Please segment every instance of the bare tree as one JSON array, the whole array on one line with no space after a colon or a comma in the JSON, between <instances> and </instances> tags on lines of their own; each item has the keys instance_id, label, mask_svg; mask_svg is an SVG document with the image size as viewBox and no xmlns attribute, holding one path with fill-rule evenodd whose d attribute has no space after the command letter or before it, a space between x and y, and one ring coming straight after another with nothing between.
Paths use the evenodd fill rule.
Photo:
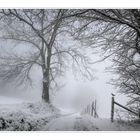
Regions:
<instances>
[{"instance_id":1,"label":"bare tree","mask_svg":"<svg viewBox=\"0 0 140 140\"><path fill-rule=\"evenodd\" d=\"M65 71L65 68L69 66L72 59L72 66L74 67L78 66L79 70L84 71L83 75L92 77L91 70L89 66L89 58L81 48L77 45L69 45L67 44L71 38L69 35L70 26L73 22L75 16L82 13L87 12L86 11L59 9L52 10L36 9L38 10L32 9L25 9L19 10L12 9L8 10L0 10L1 16L1 24L2 26L0 38L3 40L11 40L16 43L25 44L32 47L32 52L27 55L23 56L16 54L11 53L6 55L0 55L1 60L0 67L0 76L5 80L11 80L16 79L16 81L21 83L25 81L30 80L30 73L31 69L35 64L41 67L43 76L42 84L43 86L42 93L42 97L46 102L50 102L49 93L50 88L54 85L57 85L56 78L63 75ZM67 59L67 64L66 62Z\"/></svg>"},{"instance_id":2,"label":"bare tree","mask_svg":"<svg viewBox=\"0 0 140 140\"><path fill-rule=\"evenodd\" d=\"M98 62L102 61L110 57L110 55L114 63L110 71L112 71L118 74L118 78L113 81L113 85L114 84L119 88L121 93L125 94L129 97L131 98L129 104L139 106L140 100L140 81L139 77L140 73L140 65L139 61L140 57L140 22L140 10L136 9L91 9L80 15L79 13L77 16L81 21L82 23L77 26L73 33L75 37L75 39L80 40L82 43L87 45L93 48L101 48L103 55L104 56L102 60L96 61Z\"/></svg>"}]
</instances>

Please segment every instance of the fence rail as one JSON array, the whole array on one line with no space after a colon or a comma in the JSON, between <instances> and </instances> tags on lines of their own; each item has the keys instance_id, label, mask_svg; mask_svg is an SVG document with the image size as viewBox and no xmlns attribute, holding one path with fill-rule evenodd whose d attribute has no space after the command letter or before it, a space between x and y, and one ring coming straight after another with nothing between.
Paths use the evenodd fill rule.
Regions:
<instances>
[{"instance_id":1,"label":"fence rail","mask_svg":"<svg viewBox=\"0 0 140 140\"><path fill-rule=\"evenodd\" d=\"M122 105L115 101L114 96L112 93L111 104L111 122L115 121L114 120L114 105L116 105L126 110L139 117L140 119L140 112L138 112L138 113L133 110L126 107Z\"/></svg>"},{"instance_id":2,"label":"fence rail","mask_svg":"<svg viewBox=\"0 0 140 140\"><path fill-rule=\"evenodd\" d=\"M94 117L94 118L98 118L99 117L97 111L97 103L95 99L94 102L93 100L91 104L90 102L90 104L85 107L87 108L83 108L85 109L80 113L84 114L88 114Z\"/></svg>"}]
</instances>

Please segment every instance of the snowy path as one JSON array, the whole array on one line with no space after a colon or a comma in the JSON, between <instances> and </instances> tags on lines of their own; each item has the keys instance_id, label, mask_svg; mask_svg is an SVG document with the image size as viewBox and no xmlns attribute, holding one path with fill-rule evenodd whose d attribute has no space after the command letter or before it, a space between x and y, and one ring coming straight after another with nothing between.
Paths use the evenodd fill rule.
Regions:
<instances>
[{"instance_id":1,"label":"snowy path","mask_svg":"<svg viewBox=\"0 0 140 140\"><path fill-rule=\"evenodd\" d=\"M83 118L78 114L72 114L70 115L65 115L59 118L57 118L53 120L45 126L41 129L43 130L50 131L98 131L98 128L92 124L89 120Z\"/></svg>"},{"instance_id":2,"label":"snowy path","mask_svg":"<svg viewBox=\"0 0 140 140\"><path fill-rule=\"evenodd\" d=\"M69 115L64 115L58 118L56 118L51 121L46 125L41 128L41 130L46 131L133 131L135 130L139 131L140 129L139 130L140 126L138 129L133 128L135 127L123 125L117 122L111 123L109 119L99 119L101 118L96 119L90 116L84 115L86 116L82 116L79 114L67 114Z\"/></svg>"},{"instance_id":3,"label":"snowy path","mask_svg":"<svg viewBox=\"0 0 140 140\"><path fill-rule=\"evenodd\" d=\"M116 121L112 123L111 124L110 119L104 119L98 118L96 119L91 116L87 115L80 115L80 113L79 113L68 114L68 112L64 110L59 110L49 104L43 103L44 102L40 102L33 104L29 103L17 104L11 104L9 105L1 104L0 109L0 130L5 131L140 131L140 124L138 123L133 123L135 122L129 123L123 122L119 123Z\"/></svg>"}]
</instances>

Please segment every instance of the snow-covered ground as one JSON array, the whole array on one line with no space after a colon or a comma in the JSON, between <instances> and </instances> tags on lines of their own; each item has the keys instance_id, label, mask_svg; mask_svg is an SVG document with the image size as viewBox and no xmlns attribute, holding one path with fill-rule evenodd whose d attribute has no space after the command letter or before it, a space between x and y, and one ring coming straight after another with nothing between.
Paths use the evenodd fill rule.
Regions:
<instances>
[{"instance_id":1,"label":"snow-covered ground","mask_svg":"<svg viewBox=\"0 0 140 140\"><path fill-rule=\"evenodd\" d=\"M36 130L40 130L40 126L42 129L42 125L43 125L47 124L50 120L55 118L59 116L60 115L60 111L53 106L43 102L39 102L35 103L26 103L8 104L1 104L0 107L0 130L9 131L27 131Z\"/></svg>"},{"instance_id":2,"label":"snow-covered ground","mask_svg":"<svg viewBox=\"0 0 140 140\"><path fill-rule=\"evenodd\" d=\"M116 122L111 123L109 119L102 119L98 118L96 119L88 115L82 115L82 116L78 113L74 113L76 114L72 114L64 115L58 118L56 118L51 121L41 128L42 130L49 131L139 131L140 129L140 125L133 124L133 125L128 124L124 124Z\"/></svg>"},{"instance_id":3,"label":"snow-covered ground","mask_svg":"<svg viewBox=\"0 0 140 140\"><path fill-rule=\"evenodd\" d=\"M131 124L123 123L119 123L116 121L112 123L111 124L110 119L93 118L92 116L86 115L82 115L79 113L68 113L67 111L60 109L58 109L51 105L43 102L29 103L20 103L18 100L16 104L8 103L10 104L1 104L0 107L0 130L3 131L139 131L140 129L140 124L136 124L132 123Z\"/></svg>"}]
</instances>

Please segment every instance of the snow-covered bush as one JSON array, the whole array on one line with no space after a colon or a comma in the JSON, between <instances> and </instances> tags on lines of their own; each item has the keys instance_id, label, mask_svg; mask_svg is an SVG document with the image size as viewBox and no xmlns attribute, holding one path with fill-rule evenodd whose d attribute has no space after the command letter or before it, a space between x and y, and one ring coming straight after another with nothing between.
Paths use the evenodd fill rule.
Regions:
<instances>
[{"instance_id":1,"label":"snow-covered bush","mask_svg":"<svg viewBox=\"0 0 140 140\"><path fill-rule=\"evenodd\" d=\"M0 130L3 131L31 131L40 130L41 127L46 124L52 119L58 116L59 116L59 110L57 109L52 105L43 102L40 102L36 103L28 103L12 105L1 105L0 110Z\"/></svg>"}]
</instances>

